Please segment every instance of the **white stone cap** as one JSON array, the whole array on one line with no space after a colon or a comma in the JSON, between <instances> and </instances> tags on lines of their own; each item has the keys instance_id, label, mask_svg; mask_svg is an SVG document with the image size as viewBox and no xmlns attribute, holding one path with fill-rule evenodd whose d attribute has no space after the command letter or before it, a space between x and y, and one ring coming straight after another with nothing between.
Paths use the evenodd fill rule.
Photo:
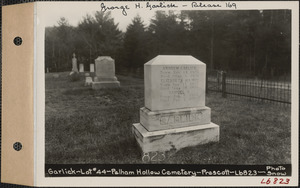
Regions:
<instances>
[{"instance_id":1,"label":"white stone cap","mask_svg":"<svg viewBox=\"0 0 300 188\"><path fill-rule=\"evenodd\" d=\"M145 64L143 65L190 65L201 64L205 65L205 63L204 63L190 55L159 55L149 61Z\"/></svg>"},{"instance_id":2,"label":"white stone cap","mask_svg":"<svg viewBox=\"0 0 300 188\"><path fill-rule=\"evenodd\" d=\"M95 60L99 61L105 59L109 60L114 61L110 56L98 56L98 58L94 60L97 61Z\"/></svg>"}]
</instances>

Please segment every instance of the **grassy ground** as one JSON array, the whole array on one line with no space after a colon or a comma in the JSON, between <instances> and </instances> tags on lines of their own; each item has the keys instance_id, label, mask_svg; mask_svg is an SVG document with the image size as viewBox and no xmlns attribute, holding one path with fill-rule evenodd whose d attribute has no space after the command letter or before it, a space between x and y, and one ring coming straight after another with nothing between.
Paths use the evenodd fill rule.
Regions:
<instances>
[{"instance_id":1,"label":"grassy ground","mask_svg":"<svg viewBox=\"0 0 300 188\"><path fill-rule=\"evenodd\" d=\"M46 76L46 163L62 164L73 163L143 163L141 155L137 145L131 134L132 123L139 122L139 108L144 107L144 93L143 80L124 76L117 76L121 84L121 88L115 89L94 91L84 86L84 80L76 82L68 82L67 73L59 73L59 77L55 78L52 73ZM185 148L176 152L169 153L166 159L160 163L191 164L268 164L291 163L291 132L290 107L267 103L256 102L241 98L222 98L220 93L208 93L206 97L206 105L212 109L212 121L220 126L220 142Z\"/></svg>"}]
</instances>

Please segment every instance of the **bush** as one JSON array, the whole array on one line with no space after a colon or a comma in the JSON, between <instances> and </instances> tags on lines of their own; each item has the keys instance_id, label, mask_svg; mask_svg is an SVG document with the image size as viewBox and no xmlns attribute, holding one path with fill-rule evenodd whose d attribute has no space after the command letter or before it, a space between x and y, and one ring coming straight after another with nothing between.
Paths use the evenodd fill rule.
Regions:
<instances>
[{"instance_id":1,"label":"bush","mask_svg":"<svg viewBox=\"0 0 300 188\"><path fill-rule=\"evenodd\" d=\"M80 80L80 77L78 72L76 72L72 71L69 75L69 79L72 83L73 82Z\"/></svg>"}]
</instances>

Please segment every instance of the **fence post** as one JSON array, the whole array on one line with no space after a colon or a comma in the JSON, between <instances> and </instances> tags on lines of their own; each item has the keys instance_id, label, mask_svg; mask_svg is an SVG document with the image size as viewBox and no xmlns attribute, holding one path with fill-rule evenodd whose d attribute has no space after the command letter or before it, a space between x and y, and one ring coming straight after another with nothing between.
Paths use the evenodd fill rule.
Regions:
<instances>
[{"instance_id":1,"label":"fence post","mask_svg":"<svg viewBox=\"0 0 300 188\"><path fill-rule=\"evenodd\" d=\"M224 70L222 73L222 97L226 98L227 97L226 90L226 73Z\"/></svg>"}]
</instances>

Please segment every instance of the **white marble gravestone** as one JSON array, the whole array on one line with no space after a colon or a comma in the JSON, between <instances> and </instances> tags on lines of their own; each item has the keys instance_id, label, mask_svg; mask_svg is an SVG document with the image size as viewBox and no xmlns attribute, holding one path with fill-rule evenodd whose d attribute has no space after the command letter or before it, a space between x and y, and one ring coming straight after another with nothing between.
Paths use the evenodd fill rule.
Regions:
<instances>
[{"instance_id":1,"label":"white marble gravestone","mask_svg":"<svg viewBox=\"0 0 300 188\"><path fill-rule=\"evenodd\" d=\"M90 64L90 72L95 72L94 65L95 64Z\"/></svg>"},{"instance_id":2,"label":"white marble gravestone","mask_svg":"<svg viewBox=\"0 0 300 188\"><path fill-rule=\"evenodd\" d=\"M79 64L79 72L84 72L84 64Z\"/></svg>"},{"instance_id":3,"label":"white marble gravestone","mask_svg":"<svg viewBox=\"0 0 300 188\"><path fill-rule=\"evenodd\" d=\"M145 95L145 107L140 109L140 123L133 124L133 132L138 143L144 152L167 151L173 149L179 149L190 146L212 142L217 142L219 139L219 126L211 122L211 112L210 108L205 106L205 91L206 65L197 59L191 56L175 56L159 55L145 64L144 69Z\"/></svg>"},{"instance_id":4,"label":"white marble gravestone","mask_svg":"<svg viewBox=\"0 0 300 188\"><path fill-rule=\"evenodd\" d=\"M92 84L93 82L92 77L87 76L85 79L85 86L93 85Z\"/></svg>"},{"instance_id":5,"label":"white marble gravestone","mask_svg":"<svg viewBox=\"0 0 300 188\"><path fill-rule=\"evenodd\" d=\"M96 70L94 80L92 87L93 89L112 88L120 87L120 83L115 75L115 61L109 56L99 56L95 61L95 66Z\"/></svg>"},{"instance_id":6,"label":"white marble gravestone","mask_svg":"<svg viewBox=\"0 0 300 188\"><path fill-rule=\"evenodd\" d=\"M75 53L73 53L72 64L72 72L78 72L77 61Z\"/></svg>"}]
</instances>

